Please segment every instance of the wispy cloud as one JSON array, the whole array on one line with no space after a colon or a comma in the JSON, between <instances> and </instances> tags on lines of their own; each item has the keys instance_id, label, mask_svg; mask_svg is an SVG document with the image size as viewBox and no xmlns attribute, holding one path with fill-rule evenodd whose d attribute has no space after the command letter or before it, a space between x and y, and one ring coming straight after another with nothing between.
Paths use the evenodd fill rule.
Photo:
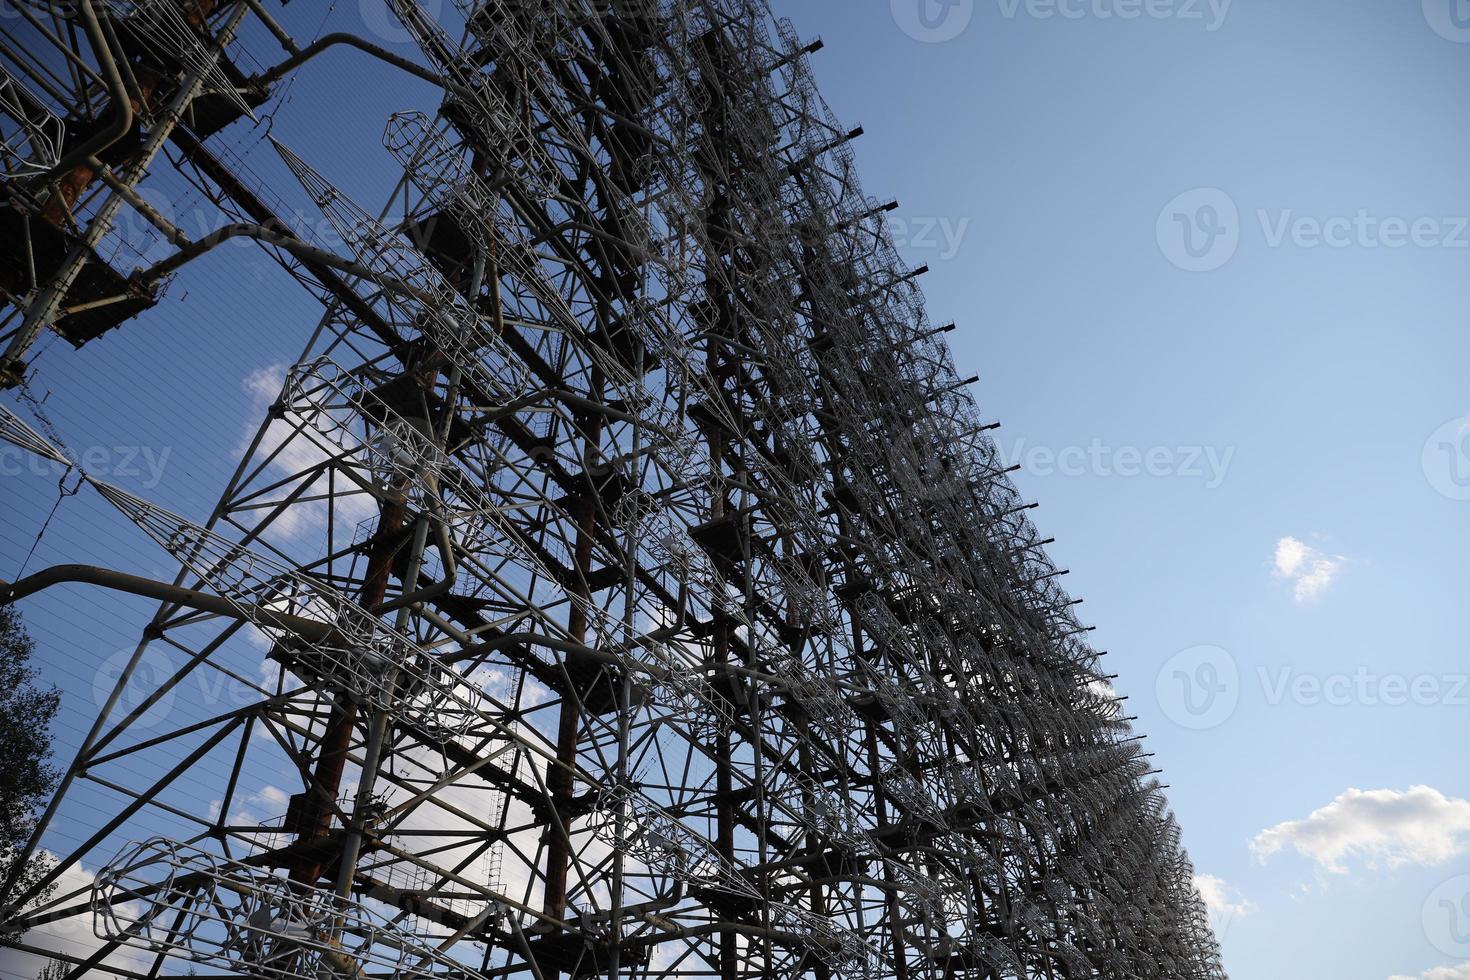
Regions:
<instances>
[{"instance_id":1,"label":"wispy cloud","mask_svg":"<svg viewBox=\"0 0 1470 980\"><path fill-rule=\"evenodd\" d=\"M1454 965L1434 968L1416 977L1404 975L1398 975L1388 978L1388 980L1470 980L1470 962Z\"/></svg>"},{"instance_id":2,"label":"wispy cloud","mask_svg":"<svg viewBox=\"0 0 1470 980\"><path fill-rule=\"evenodd\" d=\"M1328 555L1295 537L1287 536L1277 540L1273 561L1273 576L1293 583L1294 598L1299 604L1311 601L1323 595L1334 581L1347 561L1345 557Z\"/></svg>"},{"instance_id":3,"label":"wispy cloud","mask_svg":"<svg viewBox=\"0 0 1470 980\"><path fill-rule=\"evenodd\" d=\"M289 792L270 784L265 784L259 790L236 792L231 813L226 822L233 825L251 825L283 816L289 803ZM212 800L209 807L209 818L213 820L218 818L222 808L222 800Z\"/></svg>"},{"instance_id":4,"label":"wispy cloud","mask_svg":"<svg viewBox=\"0 0 1470 980\"><path fill-rule=\"evenodd\" d=\"M1217 932L1223 932L1226 925L1233 919L1246 916L1254 910L1254 905L1222 879L1213 875L1196 873L1192 881L1209 910Z\"/></svg>"},{"instance_id":5,"label":"wispy cloud","mask_svg":"<svg viewBox=\"0 0 1470 980\"><path fill-rule=\"evenodd\" d=\"M84 959L94 955L104 943L93 933L93 917L72 915L34 927L25 934L25 943L39 950ZM64 909L89 899L96 880L94 873L79 863L68 868L59 876L54 893L39 907L51 910ZM29 977L38 975L52 960L47 955L0 947L0 976ZM106 976L113 970L146 972L152 960L146 953L126 946L111 952L89 975ZM44 857L54 859L54 855L42 851ZM133 903L124 903L124 908L130 908Z\"/></svg>"},{"instance_id":6,"label":"wispy cloud","mask_svg":"<svg viewBox=\"0 0 1470 980\"><path fill-rule=\"evenodd\" d=\"M277 478L288 479L322 465L333 457L297 431L305 422L298 414L287 412L280 417L270 420L254 452L254 460L270 459L269 470ZM273 364L251 370L240 382L251 401L251 412L237 446L237 455L244 457L251 449L258 431L258 419L265 416L281 394L290 365ZM321 500L308 499L285 508L273 518L273 529L282 541L322 529L326 526L328 504ZM373 517L377 513L372 498L364 494L338 492L332 503L338 518L351 526Z\"/></svg>"},{"instance_id":7,"label":"wispy cloud","mask_svg":"<svg viewBox=\"0 0 1470 980\"><path fill-rule=\"evenodd\" d=\"M1262 861L1289 847L1333 873L1346 873L1348 859L1359 858L1368 866L1438 865L1470 850L1470 801L1450 798L1430 787L1420 785L1404 791L1385 789L1365 791L1353 787L1302 820L1283 822L1260 833L1251 843L1252 852Z\"/></svg>"}]
</instances>

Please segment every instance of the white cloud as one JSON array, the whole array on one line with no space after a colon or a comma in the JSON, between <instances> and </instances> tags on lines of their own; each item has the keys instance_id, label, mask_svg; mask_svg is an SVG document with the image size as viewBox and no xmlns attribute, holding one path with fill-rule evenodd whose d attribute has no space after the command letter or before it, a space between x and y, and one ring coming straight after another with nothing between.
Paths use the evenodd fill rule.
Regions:
<instances>
[{"instance_id":1,"label":"white cloud","mask_svg":"<svg viewBox=\"0 0 1470 980\"><path fill-rule=\"evenodd\" d=\"M1416 977L1398 975L1388 978L1388 980L1470 980L1470 962L1461 964L1434 968Z\"/></svg>"},{"instance_id":2,"label":"white cloud","mask_svg":"<svg viewBox=\"0 0 1470 980\"><path fill-rule=\"evenodd\" d=\"M1219 932L1222 925L1235 918L1246 916L1254 910L1254 906L1236 890L1232 888L1222 879L1214 875L1195 873L1193 882L1209 910Z\"/></svg>"},{"instance_id":3,"label":"white cloud","mask_svg":"<svg viewBox=\"0 0 1470 980\"><path fill-rule=\"evenodd\" d=\"M1346 858L1361 858L1368 867L1413 865L1438 866L1470 849L1470 801L1449 798L1429 786L1415 786L1403 792L1387 789L1366 791L1351 788L1303 820L1283 822L1260 833L1251 843L1252 852L1262 861L1289 846L1333 873L1347 873Z\"/></svg>"},{"instance_id":4,"label":"white cloud","mask_svg":"<svg viewBox=\"0 0 1470 980\"><path fill-rule=\"evenodd\" d=\"M287 369L287 365L278 363L252 370L242 382L242 387L251 397L252 402L258 405L269 405L276 399L284 385Z\"/></svg>"},{"instance_id":5,"label":"white cloud","mask_svg":"<svg viewBox=\"0 0 1470 980\"><path fill-rule=\"evenodd\" d=\"M291 478L325 463L334 456L298 430L304 420L299 414L288 412L267 425L253 456L254 460L271 459L269 469L277 478ZM281 394L290 366L285 364L273 364L250 371L241 382L241 387L250 397L251 409L237 448L237 455L244 457L250 449L258 431L258 420L264 416ZM286 508L273 519L274 542L278 545L325 529L328 504L318 500L307 500ZM344 480L333 502L337 518L352 526L376 516L378 507L366 494L341 492Z\"/></svg>"},{"instance_id":6,"label":"white cloud","mask_svg":"<svg viewBox=\"0 0 1470 980\"><path fill-rule=\"evenodd\" d=\"M93 919L91 913L71 916L37 926L25 934L24 941L27 945L68 956L84 959L97 952L104 943L93 932ZM54 892L42 907L49 909L64 909L88 900L95 881L95 874L79 864L75 864L63 871L57 880ZM0 946L0 976L33 977L50 962L51 958ZM91 975L107 977L106 967L143 972L148 969L152 959L141 951L123 947L112 952ZM53 855L43 851L44 855L53 859Z\"/></svg>"},{"instance_id":7,"label":"white cloud","mask_svg":"<svg viewBox=\"0 0 1470 980\"><path fill-rule=\"evenodd\" d=\"M1296 538L1288 536L1280 539L1277 543L1274 563L1277 574L1283 577L1290 577L1295 575L1300 567L1306 562L1309 547Z\"/></svg>"},{"instance_id":8,"label":"white cloud","mask_svg":"<svg viewBox=\"0 0 1470 980\"><path fill-rule=\"evenodd\" d=\"M226 822L238 826L253 825L283 817L289 804L290 793L271 784L266 784L256 791L239 790L234 796L232 810ZM222 800L211 800L209 808L209 820L218 819L222 806Z\"/></svg>"},{"instance_id":9,"label":"white cloud","mask_svg":"<svg viewBox=\"0 0 1470 980\"><path fill-rule=\"evenodd\" d=\"M1303 603L1316 599L1326 592L1347 562L1344 556L1330 556L1294 537L1288 536L1278 539L1273 560L1273 576L1293 583L1295 602Z\"/></svg>"}]
</instances>

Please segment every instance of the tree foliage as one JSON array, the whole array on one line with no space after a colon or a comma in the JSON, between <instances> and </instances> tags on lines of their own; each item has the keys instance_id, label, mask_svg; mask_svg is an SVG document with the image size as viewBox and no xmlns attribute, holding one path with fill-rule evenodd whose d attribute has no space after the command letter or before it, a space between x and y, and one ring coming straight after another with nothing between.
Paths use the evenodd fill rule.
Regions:
<instances>
[{"instance_id":1,"label":"tree foliage","mask_svg":"<svg viewBox=\"0 0 1470 980\"><path fill-rule=\"evenodd\" d=\"M31 658L35 646L14 607L0 604L0 884L10 879L21 850L35 828L36 811L57 782L57 771L47 763L51 743L50 726L59 705L59 691L40 687ZM26 892L46 871L46 860L35 856L20 870L13 892L0 896L0 912L9 908L11 895Z\"/></svg>"}]
</instances>

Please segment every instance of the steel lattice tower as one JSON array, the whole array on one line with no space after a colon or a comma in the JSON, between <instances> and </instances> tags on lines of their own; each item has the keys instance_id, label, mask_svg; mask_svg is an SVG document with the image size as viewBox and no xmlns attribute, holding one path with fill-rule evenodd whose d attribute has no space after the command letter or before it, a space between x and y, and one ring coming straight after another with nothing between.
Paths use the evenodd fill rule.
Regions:
<instances>
[{"instance_id":1,"label":"steel lattice tower","mask_svg":"<svg viewBox=\"0 0 1470 980\"><path fill-rule=\"evenodd\" d=\"M3 0L17 15L1 39L7 384L22 383L35 339L52 330L80 347L160 304L172 273L227 239L255 238L325 304L319 321L212 513L183 517L89 473L76 473L181 569L170 583L96 567L56 566L3 587L10 601L70 581L159 601L117 688L157 644L180 666L131 709L108 700L43 818L32 847L73 813L79 785L110 802L96 830L55 865L100 869L88 890L12 896L12 926L85 918L104 943L69 974L355 977L647 976L933 978L1224 978L1219 953L1161 789L974 403L883 224L889 206L862 192L848 142L811 80L808 45L757 0L457 0L432 19L416 0L387 3L417 49L410 56L337 34L298 46L259 0L81 0L63 5ZM333 185L338 162L274 148L300 187L262 184L212 139L271 107L274 87L322 50L343 43L443 89L438 113L385 111L384 147L402 166L397 211L370 212ZM232 223L196 241L148 206L136 186L171 163L200 176ZM166 729L134 727L147 708L192 675L212 671L251 685L248 705L172 715ZM227 817L253 758L300 773L284 813L244 826ZM143 269L115 269L104 248L122 212L141 215L173 254ZM66 437L19 407L4 409L0 436L67 465ZM250 75L239 67L241 24L260 19L287 53L276 67ZM310 200L335 232L330 244L292 230L285 200ZM190 813L170 793L183 777L217 786L219 814ZM308 511L325 522L325 547L308 547L291 530Z\"/></svg>"}]
</instances>

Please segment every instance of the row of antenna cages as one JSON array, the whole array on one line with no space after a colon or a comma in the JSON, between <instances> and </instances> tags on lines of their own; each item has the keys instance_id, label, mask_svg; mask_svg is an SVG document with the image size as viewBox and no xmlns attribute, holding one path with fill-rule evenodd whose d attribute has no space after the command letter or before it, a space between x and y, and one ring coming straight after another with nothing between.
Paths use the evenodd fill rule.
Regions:
<instances>
[{"instance_id":1,"label":"row of antenna cages","mask_svg":"<svg viewBox=\"0 0 1470 980\"><path fill-rule=\"evenodd\" d=\"M483 697L461 678L434 665L431 657L339 593L313 579L106 484L86 478L106 497L233 605L236 612L276 638L295 647L297 669L329 687L339 685L366 699L390 690L398 694L376 706L417 721L420 728L446 738L504 726L503 712L486 710ZM713 848L656 808L654 802L629 793L623 800L642 809L643 817L633 825L649 827L650 862L661 853L673 869L709 883L738 881L739 870L722 864ZM884 774L885 792L908 808L941 823L943 812L961 805L992 807L976 765L951 765L942 781L953 788L957 802L949 808L934 802L920 781L897 769ZM877 677L874 693L910 731L922 731L926 711L938 718L962 710L955 695L937 683L931 686L932 698L896 688ZM804 814L815 832L856 846L871 845L844 801L815 784L804 787L812 799ZM825 726L851 712L833 692L810 676L771 677ZM61 463L67 455L8 413L3 430L9 440ZM676 669L653 670L654 676L686 678L690 664L678 664ZM692 707L696 717L706 717L719 706L708 700ZM1038 771L1011 775L1017 794L1023 778L1041 779ZM648 671L649 663L630 658L626 665ZM669 701L682 702L690 690L686 686ZM619 843L636 851L636 842L626 838ZM670 850L670 843L683 834L683 843ZM1098 855L1098 867L1107 867L1105 856ZM1000 778L1000 770L990 769L991 780ZM691 862L689 853L704 855Z\"/></svg>"},{"instance_id":2,"label":"row of antenna cages","mask_svg":"<svg viewBox=\"0 0 1470 980\"><path fill-rule=\"evenodd\" d=\"M442 295L438 297L435 297L436 300L441 300L443 299ZM496 372L497 374L500 372Z\"/></svg>"}]
</instances>

